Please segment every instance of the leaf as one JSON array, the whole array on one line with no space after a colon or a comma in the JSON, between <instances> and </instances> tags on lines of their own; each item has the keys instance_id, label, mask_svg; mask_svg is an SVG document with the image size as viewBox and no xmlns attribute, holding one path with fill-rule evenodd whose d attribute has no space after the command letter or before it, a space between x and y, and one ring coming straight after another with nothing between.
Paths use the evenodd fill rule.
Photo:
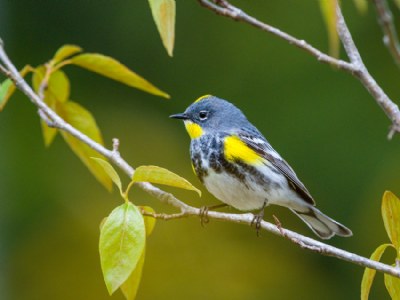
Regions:
<instances>
[{"instance_id":1,"label":"leaf","mask_svg":"<svg viewBox=\"0 0 400 300\"><path fill-rule=\"evenodd\" d=\"M197 192L201 197L201 191L192 185L190 182L176 174L166 169L156 166L141 166L136 169L132 178L132 181L137 182L148 182L176 187L184 189L191 190Z\"/></svg>"},{"instance_id":2,"label":"leaf","mask_svg":"<svg viewBox=\"0 0 400 300\"><path fill-rule=\"evenodd\" d=\"M384 280L386 288L391 297L392 300L396 300L400 299L400 279L396 277L386 274L384 274Z\"/></svg>"},{"instance_id":3,"label":"leaf","mask_svg":"<svg viewBox=\"0 0 400 300\"><path fill-rule=\"evenodd\" d=\"M110 295L124 283L137 266L145 246L145 230L143 218L138 208L129 202L114 209L108 217L101 229L100 234L99 248L100 254L101 266L105 282Z\"/></svg>"},{"instance_id":4,"label":"leaf","mask_svg":"<svg viewBox=\"0 0 400 300\"><path fill-rule=\"evenodd\" d=\"M116 184L120 191L121 194L122 192L122 186L120 178L118 174L115 170L111 164L104 160L100 158L95 157L91 157L91 159L92 159L100 165L108 175L112 181Z\"/></svg>"},{"instance_id":5,"label":"leaf","mask_svg":"<svg viewBox=\"0 0 400 300\"><path fill-rule=\"evenodd\" d=\"M151 232L152 233L155 226L156 220L154 217L143 215L145 226L146 232L146 236L150 236ZM154 209L148 206L139 206L139 208L149 213L155 213Z\"/></svg>"},{"instance_id":6,"label":"leaf","mask_svg":"<svg viewBox=\"0 0 400 300\"><path fill-rule=\"evenodd\" d=\"M69 57L77 53L82 52L82 48L78 46L74 45L70 45L66 44L68 45L64 45L58 49L54 56L52 60L54 64L56 64Z\"/></svg>"},{"instance_id":7,"label":"leaf","mask_svg":"<svg viewBox=\"0 0 400 300\"><path fill-rule=\"evenodd\" d=\"M122 284L120 288L124 295L127 300L131 300L135 299L138 289L141 280L144 262L145 256L145 249L144 249L135 268L126 281Z\"/></svg>"},{"instance_id":8,"label":"leaf","mask_svg":"<svg viewBox=\"0 0 400 300\"><path fill-rule=\"evenodd\" d=\"M158 30L161 37L162 42L169 56L173 57L173 52L175 36L175 29L176 9L176 5L175 0L149 0L149 2L153 18L156 24Z\"/></svg>"},{"instance_id":9,"label":"leaf","mask_svg":"<svg viewBox=\"0 0 400 300\"><path fill-rule=\"evenodd\" d=\"M400 199L396 197L393 193L389 191L385 191L382 201L382 216L384 223L385 228L388 235L390 239L396 250L397 258L400 258Z\"/></svg>"},{"instance_id":10,"label":"leaf","mask_svg":"<svg viewBox=\"0 0 400 300\"><path fill-rule=\"evenodd\" d=\"M354 3L359 13L364 14L367 12L368 8L368 4L367 0L354 0ZM400 0L396 0L398 1Z\"/></svg>"},{"instance_id":11,"label":"leaf","mask_svg":"<svg viewBox=\"0 0 400 300\"><path fill-rule=\"evenodd\" d=\"M44 94L44 100L48 105L48 97L54 97L57 101L61 102L65 102L69 99L70 93L70 83L68 78L64 72L60 70L57 70L50 75ZM36 68L32 80L34 90L38 93L39 89L44 77L46 72L46 69L43 65Z\"/></svg>"},{"instance_id":12,"label":"leaf","mask_svg":"<svg viewBox=\"0 0 400 300\"><path fill-rule=\"evenodd\" d=\"M337 20L336 11L336 6L337 0L319 0L320 6L321 11L325 22L328 34L329 40L330 55L334 57L339 57L339 51L340 47L339 38L338 34L336 30L336 18Z\"/></svg>"},{"instance_id":13,"label":"leaf","mask_svg":"<svg viewBox=\"0 0 400 300\"><path fill-rule=\"evenodd\" d=\"M376 272L376 270L368 268L365 268L361 284L361 300L368 300L369 294ZM383 254L387 247L392 246L391 244L382 244L373 252L370 258L371 260L378 261L380 260Z\"/></svg>"},{"instance_id":14,"label":"leaf","mask_svg":"<svg viewBox=\"0 0 400 300\"><path fill-rule=\"evenodd\" d=\"M103 145L103 140L100 131L92 114L79 104L71 101L63 103L59 103L57 112L65 121L80 131L99 144ZM105 171L103 167L90 158L93 157L97 157L105 160L104 157L84 143L64 131L60 131L64 139L73 151L89 169L99 182L105 186L107 190L111 191L112 187L112 182L109 176Z\"/></svg>"},{"instance_id":15,"label":"leaf","mask_svg":"<svg viewBox=\"0 0 400 300\"><path fill-rule=\"evenodd\" d=\"M4 108L9 99L15 90L15 86L11 80L11 79L8 78L0 84L0 110L1 112Z\"/></svg>"},{"instance_id":16,"label":"leaf","mask_svg":"<svg viewBox=\"0 0 400 300\"><path fill-rule=\"evenodd\" d=\"M13 94L15 92L16 88L13 82L8 78L0 84L0 112L2 111L10 98ZM31 65L27 65L20 71L20 75L23 77L27 74L32 71Z\"/></svg>"},{"instance_id":17,"label":"leaf","mask_svg":"<svg viewBox=\"0 0 400 300\"><path fill-rule=\"evenodd\" d=\"M149 82L134 72L129 69L118 61L110 57L99 54L93 53L88 53L82 54L76 56L71 59L71 63L117 81L121 82L127 85L144 91L154 95L161 96L167 98L171 98L168 94L160 90Z\"/></svg>"}]
</instances>

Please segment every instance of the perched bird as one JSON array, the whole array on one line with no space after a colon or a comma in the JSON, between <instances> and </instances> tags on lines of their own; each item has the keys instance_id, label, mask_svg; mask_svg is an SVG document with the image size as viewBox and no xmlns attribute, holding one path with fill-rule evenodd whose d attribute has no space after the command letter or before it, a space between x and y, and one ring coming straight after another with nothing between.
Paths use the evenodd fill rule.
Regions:
<instances>
[{"instance_id":1,"label":"perched bird","mask_svg":"<svg viewBox=\"0 0 400 300\"><path fill-rule=\"evenodd\" d=\"M211 194L226 204L242 211L261 210L257 217L258 226L263 216L265 206L273 204L289 208L293 212L310 227L312 231L322 239L328 239L335 235L347 237L352 235L351 230L327 216L315 207L314 199L289 165L272 147L256 127L251 124L239 109L228 101L209 95L199 98L186 109L184 113L171 115L170 117L183 120L187 131L191 139L190 152L193 169L200 180Z\"/></svg>"}]
</instances>

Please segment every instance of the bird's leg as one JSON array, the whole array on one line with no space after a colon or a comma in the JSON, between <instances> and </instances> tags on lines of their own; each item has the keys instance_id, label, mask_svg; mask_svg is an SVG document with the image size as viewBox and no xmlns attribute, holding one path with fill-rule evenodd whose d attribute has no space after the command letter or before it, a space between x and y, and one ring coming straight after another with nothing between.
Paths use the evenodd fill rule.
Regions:
<instances>
[{"instance_id":1,"label":"bird's leg","mask_svg":"<svg viewBox=\"0 0 400 300\"><path fill-rule=\"evenodd\" d=\"M266 198L261 209L258 214L254 214L254 217L252 221L251 222L251 226L253 226L254 224L257 234L257 236L259 236L259 232L261 228L261 221L263 220L264 214L264 210L268 203L268 201Z\"/></svg>"},{"instance_id":2,"label":"bird's leg","mask_svg":"<svg viewBox=\"0 0 400 300\"><path fill-rule=\"evenodd\" d=\"M200 209L199 215L201 224L203 226L209 222L208 213L210 209L214 209L224 207L228 205L224 203L220 204L219 204L211 206L202 206Z\"/></svg>"}]
</instances>

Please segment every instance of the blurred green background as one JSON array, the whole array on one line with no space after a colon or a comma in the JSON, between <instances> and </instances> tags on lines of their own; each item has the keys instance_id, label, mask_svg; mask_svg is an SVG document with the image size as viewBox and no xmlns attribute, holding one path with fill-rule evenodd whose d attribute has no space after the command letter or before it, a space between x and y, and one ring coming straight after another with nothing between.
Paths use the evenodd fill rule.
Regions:
<instances>
[{"instance_id":1,"label":"blurred green background","mask_svg":"<svg viewBox=\"0 0 400 300\"><path fill-rule=\"evenodd\" d=\"M109 148L113 137L120 138L122 155L134 166L153 164L168 168L201 187L191 170L188 151L189 139L181 123L168 118L169 114L181 112L196 98L204 94L213 94L229 100L237 105L290 163L314 196L320 209L352 229L353 238L333 238L331 244L368 257L379 244L388 241L381 218L380 209L382 193L388 188L399 195L400 137L387 141L389 121L360 83L349 75L319 63L313 58L283 41L253 28L218 16L200 7L196 1L177 1L176 43L174 58L169 58L162 46L146 1L0 0L0 34L13 61L19 68L28 63L35 66L48 60L60 45L68 43L80 45L88 52L96 52L112 56L172 95L170 101L149 95L75 67L65 68L72 82L72 98L93 112ZM0 299L124 299L119 291L109 298L102 279L98 251L99 222L121 201L116 191L109 195L58 137L49 149L44 148L36 108L18 92L0 115ZM137 299L358 299L363 271L361 267L303 250L289 242L264 231L259 239L252 228L213 220L204 229L197 218L165 222L159 221L148 243L144 273ZM234 2L256 17L311 43L324 51L328 49L326 32L317 1L284 0L280 1L238 1ZM346 18L368 68L392 99L400 98L400 73L383 44L372 6L365 16L359 14L351 1L342 1ZM266 220L276 213L284 226L313 237L312 233L300 220L285 209L270 207L266 210ZM170 212L174 210L135 188L130 196L133 203L153 206L158 212ZM200 200L195 193L168 189L192 205L217 204L216 200L203 189L204 195ZM372 289L371 299L388 299L382 275L378 274ZM395 254L388 252L383 261L392 262Z\"/></svg>"}]
</instances>

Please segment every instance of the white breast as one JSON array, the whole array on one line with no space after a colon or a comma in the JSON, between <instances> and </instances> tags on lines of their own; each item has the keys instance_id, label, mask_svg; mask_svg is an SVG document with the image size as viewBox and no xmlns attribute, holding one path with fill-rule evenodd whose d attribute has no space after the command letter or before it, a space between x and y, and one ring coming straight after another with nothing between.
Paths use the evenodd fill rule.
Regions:
<instances>
[{"instance_id":1,"label":"white breast","mask_svg":"<svg viewBox=\"0 0 400 300\"><path fill-rule=\"evenodd\" d=\"M247 211L259 209L263 206L265 201L269 204L275 204L283 206L290 206L289 202L294 201L293 197L297 197L288 186L286 178L282 175L271 171L267 166L264 165L259 167L260 171L270 179L270 183L262 186L252 180L247 180L244 184L232 175L224 172L218 174L210 169L207 176L203 178L206 187L210 193L223 202L239 210Z\"/></svg>"}]
</instances>

